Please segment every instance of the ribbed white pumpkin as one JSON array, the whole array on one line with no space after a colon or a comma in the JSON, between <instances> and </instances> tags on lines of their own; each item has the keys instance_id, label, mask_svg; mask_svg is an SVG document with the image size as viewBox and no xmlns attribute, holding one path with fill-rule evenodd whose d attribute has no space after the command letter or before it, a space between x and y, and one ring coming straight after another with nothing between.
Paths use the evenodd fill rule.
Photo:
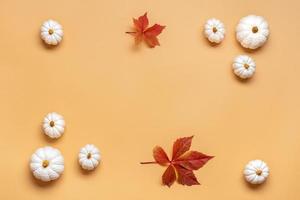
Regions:
<instances>
[{"instance_id":1,"label":"ribbed white pumpkin","mask_svg":"<svg viewBox=\"0 0 300 200\"><path fill-rule=\"evenodd\" d=\"M58 179L63 172L64 170L64 159L59 150L49 146L48 146L41 148L37 149L35 153L31 156L30 167L34 177L42 181L47 182L53 180Z\"/></svg>"},{"instance_id":2,"label":"ribbed white pumpkin","mask_svg":"<svg viewBox=\"0 0 300 200\"><path fill-rule=\"evenodd\" d=\"M78 156L79 162L79 163L83 169L87 170L91 170L95 169L98 165L101 159L101 156L99 151L98 148L91 144L87 144L87 145L81 148Z\"/></svg>"},{"instance_id":3,"label":"ribbed white pumpkin","mask_svg":"<svg viewBox=\"0 0 300 200\"><path fill-rule=\"evenodd\" d=\"M44 119L43 124L43 129L45 134L51 138L58 138L64 133L65 127L65 122L63 117L59 114L55 112L54 112L47 114Z\"/></svg>"},{"instance_id":4,"label":"ribbed white pumpkin","mask_svg":"<svg viewBox=\"0 0 300 200\"><path fill-rule=\"evenodd\" d=\"M251 49L255 49L260 47L267 41L269 34L269 26L267 22L263 17L254 15L250 15L243 18L239 21L239 23L236 28L236 37L237 39L243 47Z\"/></svg>"},{"instance_id":5,"label":"ribbed white pumpkin","mask_svg":"<svg viewBox=\"0 0 300 200\"><path fill-rule=\"evenodd\" d=\"M250 57L246 55L240 55L235 58L232 66L233 68L234 73L239 77L243 79L246 79L252 77L254 74L256 69L256 65L253 59Z\"/></svg>"},{"instance_id":6,"label":"ribbed white pumpkin","mask_svg":"<svg viewBox=\"0 0 300 200\"><path fill-rule=\"evenodd\" d=\"M41 27L41 37L44 41L46 43L50 45L55 45L59 44L62 40L63 36L63 30L61 25L56 21L50 19L44 22Z\"/></svg>"},{"instance_id":7,"label":"ribbed white pumpkin","mask_svg":"<svg viewBox=\"0 0 300 200\"><path fill-rule=\"evenodd\" d=\"M218 43L222 42L225 36L225 29L224 24L219 20L214 18L210 18L212 19L207 20L204 27L204 33L207 38L210 42L217 43Z\"/></svg>"},{"instance_id":8,"label":"ribbed white pumpkin","mask_svg":"<svg viewBox=\"0 0 300 200\"><path fill-rule=\"evenodd\" d=\"M247 182L251 183L252 184L260 184L264 182L267 178L269 175L269 168L265 162L261 160L251 160L245 167L244 172L244 176Z\"/></svg>"}]
</instances>

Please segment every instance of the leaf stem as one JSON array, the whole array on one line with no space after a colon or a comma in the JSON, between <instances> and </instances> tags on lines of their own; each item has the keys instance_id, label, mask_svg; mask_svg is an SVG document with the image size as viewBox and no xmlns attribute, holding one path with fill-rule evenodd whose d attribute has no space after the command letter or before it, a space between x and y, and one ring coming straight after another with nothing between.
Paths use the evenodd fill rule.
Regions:
<instances>
[{"instance_id":1,"label":"leaf stem","mask_svg":"<svg viewBox=\"0 0 300 200\"><path fill-rule=\"evenodd\" d=\"M157 164L157 162L153 161L149 161L151 162L140 162L140 164Z\"/></svg>"},{"instance_id":2,"label":"leaf stem","mask_svg":"<svg viewBox=\"0 0 300 200\"><path fill-rule=\"evenodd\" d=\"M128 34L133 34L137 32L134 31L129 31L124 33Z\"/></svg>"}]
</instances>

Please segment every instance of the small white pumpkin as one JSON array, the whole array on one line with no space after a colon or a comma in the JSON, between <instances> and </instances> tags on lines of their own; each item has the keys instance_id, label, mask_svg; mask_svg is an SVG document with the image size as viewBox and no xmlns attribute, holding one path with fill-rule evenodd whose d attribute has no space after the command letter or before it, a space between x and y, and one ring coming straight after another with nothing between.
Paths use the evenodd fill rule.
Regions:
<instances>
[{"instance_id":1,"label":"small white pumpkin","mask_svg":"<svg viewBox=\"0 0 300 200\"><path fill-rule=\"evenodd\" d=\"M53 180L58 179L63 172L64 170L64 159L59 150L49 146L45 146L47 147L40 148L36 150L36 151L31 157L30 167L34 177L42 181L47 182Z\"/></svg>"},{"instance_id":2,"label":"small white pumpkin","mask_svg":"<svg viewBox=\"0 0 300 200\"><path fill-rule=\"evenodd\" d=\"M212 19L207 20L204 27L204 33L207 38L210 42L217 43L221 43L223 40L225 36L225 29L224 24L219 20L214 18L210 18Z\"/></svg>"},{"instance_id":3,"label":"small white pumpkin","mask_svg":"<svg viewBox=\"0 0 300 200\"><path fill-rule=\"evenodd\" d=\"M43 124L43 129L45 134L51 138L58 138L64 133L65 127L65 122L63 117L55 112L53 112L48 114L47 114L44 119Z\"/></svg>"},{"instance_id":4,"label":"small white pumpkin","mask_svg":"<svg viewBox=\"0 0 300 200\"><path fill-rule=\"evenodd\" d=\"M50 19L44 22L41 27L41 37L44 42L50 45L55 45L59 44L62 40L63 36L63 30L61 25L56 21Z\"/></svg>"},{"instance_id":5,"label":"small white pumpkin","mask_svg":"<svg viewBox=\"0 0 300 200\"><path fill-rule=\"evenodd\" d=\"M91 170L95 169L98 165L101 159L101 156L99 151L98 148L91 144L88 144L86 145L80 149L79 156L78 154L79 163L83 169L87 170Z\"/></svg>"},{"instance_id":6,"label":"small white pumpkin","mask_svg":"<svg viewBox=\"0 0 300 200\"><path fill-rule=\"evenodd\" d=\"M243 18L239 21L239 23L236 28L236 37L237 39L243 47L251 49L256 49L260 47L267 41L269 34L269 26L267 22L263 17L254 15L250 15Z\"/></svg>"},{"instance_id":7,"label":"small white pumpkin","mask_svg":"<svg viewBox=\"0 0 300 200\"><path fill-rule=\"evenodd\" d=\"M251 160L245 167L244 172L244 176L246 181L252 184L262 184L260 183L266 182L265 181L269 175L269 168L265 162L261 160Z\"/></svg>"},{"instance_id":8,"label":"small white pumpkin","mask_svg":"<svg viewBox=\"0 0 300 200\"><path fill-rule=\"evenodd\" d=\"M254 61L251 57L244 55L240 55L235 58L232 66L233 68L234 73L239 77L243 79L246 79L252 77L254 74L256 69L256 65Z\"/></svg>"}]
</instances>

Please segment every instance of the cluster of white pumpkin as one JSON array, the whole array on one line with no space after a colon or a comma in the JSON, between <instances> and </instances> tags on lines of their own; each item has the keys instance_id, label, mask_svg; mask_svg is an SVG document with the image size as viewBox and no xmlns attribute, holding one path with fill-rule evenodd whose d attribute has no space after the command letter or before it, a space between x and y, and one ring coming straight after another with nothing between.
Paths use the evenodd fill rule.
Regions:
<instances>
[{"instance_id":1,"label":"cluster of white pumpkin","mask_svg":"<svg viewBox=\"0 0 300 200\"><path fill-rule=\"evenodd\" d=\"M269 27L267 21L263 17L254 15L249 15L242 18L236 27L236 38L244 48L252 49L256 49L262 46L267 41L269 34ZM44 42L49 45L55 45L59 44L62 40L63 36L63 30L61 25L56 21L51 19L44 22L41 27L41 37ZM242 79L246 79L252 77L254 74L256 69L256 65L254 61L250 56L244 55L239 55L234 59L232 67L235 74ZM224 24L219 20L215 18L210 18L212 19L207 20L204 26L204 33L208 40L213 43L221 43L225 37L226 30Z\"/></svg>"},{"instance_id":2,"label":"cluster of white pumpkin","mask_svg":"<svg viewBox=\"0 0 300 200\"><path fill-rule=\"evenodd\" d=\"M32 153L30 164L30 168L35 178L39 179L39 180L47 182L53 180L58 179L64 170L64 159L61 153L58 149L48 146L37 149L33 155ZM60 115L54 112L53 112L46 115L43 122L43 127L44 133L48 136L53 139L59 138L64 133L65 127L65 123L64 118ZM79 163L83 169L88 170L92 170L96 168L101 160L101 156L98 148L91 144L88 144L81 148L78 155L78 159Z\"/></svg>"},{"instance_id":3,"label":"cluster of white pumpkin","mask_svg":"<svg viewBox=\"0 0 300 200\"><path fill-rule=\"evenodd\" d=\"M254 50L262 46L267 41L269 34L269 27L267 21L263 17L254 15L249 15L242 18L236 27L236 38L243 47ZM254 74L256 69L256 65L253 59L246 55L238 55L234 60L232 67L235 74L242 79L246 79L252 77ZM204 28L204 33L208 40L213 43L221 43L225 37L225 27L223 23L217 19L213 18L206 21Z\"/></svg>"},{"instance_id":4,"label":"cluster of white pumpkin","mask_svg":"<svg viewBox=\"0 0 300 200\"><path fill-rule=\"evenodd\" d=\"M245 48L252 49L256 49L260 47L267 41L269 34L269 29L267 21L263 17L254 15L250 15L242 18L239 22L236 28L236 37L240 44ZM252 184L260 184L264 182L267 178L269 174L269 169L266 163L261 160L251 160L245 167L244 172L244 176L246 181ZM256 65L253 59L246 55L240 55L235 58L232 66L235 74L242 79L246 79L251 77L255 74ZM204 33L206 37L210 42L218 44L224 40L226 31L223 23L217 19L214 18L207 20L204 26Z\"/></svg>"}]
</instances>

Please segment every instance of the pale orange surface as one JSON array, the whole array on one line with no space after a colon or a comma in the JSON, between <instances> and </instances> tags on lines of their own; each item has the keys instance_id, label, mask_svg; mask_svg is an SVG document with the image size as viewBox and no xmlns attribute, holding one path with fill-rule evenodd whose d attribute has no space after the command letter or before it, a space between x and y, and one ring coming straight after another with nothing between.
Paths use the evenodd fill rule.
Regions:
<instances>
[{"instance_id":1,"label":"pale orange surface","mask_svg":"<svg viewBox=\"0 0 300 200\"><path fill-rule=\"evenodd\" d=\"M91 199L113 199L148 200L156 199L263 200L300 200L300 128L299 124L300 108L299 78L300 4L298 0L274 1L248 0L182 1L166 0L162 1L132 0L128 1L72 0L32 1L2 0L0 6L0 89L1 131L0 148L1 152L0 169L1 184L0 199L20 200ZM192 148L217 157L196 173L202 186L186 187L176 184L170 189L161 185L160 178L165 168L155 165L140 166L139 161L152 161L152 148L158 144L169 150L176 137L195 135ZM28 164L31 155L37 148L48 145L59 148L65 157L65 171L61 179L53 183L39 185L31 175ZM269 40L264 47L254 52L246 52L235 40L235 27L239 19L249 14L262 15L269 21L271 33ZM142 45L136 49L132 36L123 33L131 29L132 18L141 15L147 10L151 24L156 22L168 26L160 36L161 47L151 49ZM265 160L272 171L267 183L259 187L251 187L243 181L242 170L248 161L256 158ZM39 36L39 29L42 22L50 17L58 21L64 26L65 36L61 45L51 49L46 48ZM103 161L97 170L88 174L82 172L77 162L77 152L87 143L94 143L102 151ZM65 117L67 129L63 137L54 141L47 139L41 131L41 122L46 113L56 111ZM251 81L240 82L231 71L231 61L239 54L250 54L257 62L257 72ZM212 17L220 18L226 26L227 36L220 46L211 46L202 36L202 28L205 21Z\"/></svg>"}]
</instances>

